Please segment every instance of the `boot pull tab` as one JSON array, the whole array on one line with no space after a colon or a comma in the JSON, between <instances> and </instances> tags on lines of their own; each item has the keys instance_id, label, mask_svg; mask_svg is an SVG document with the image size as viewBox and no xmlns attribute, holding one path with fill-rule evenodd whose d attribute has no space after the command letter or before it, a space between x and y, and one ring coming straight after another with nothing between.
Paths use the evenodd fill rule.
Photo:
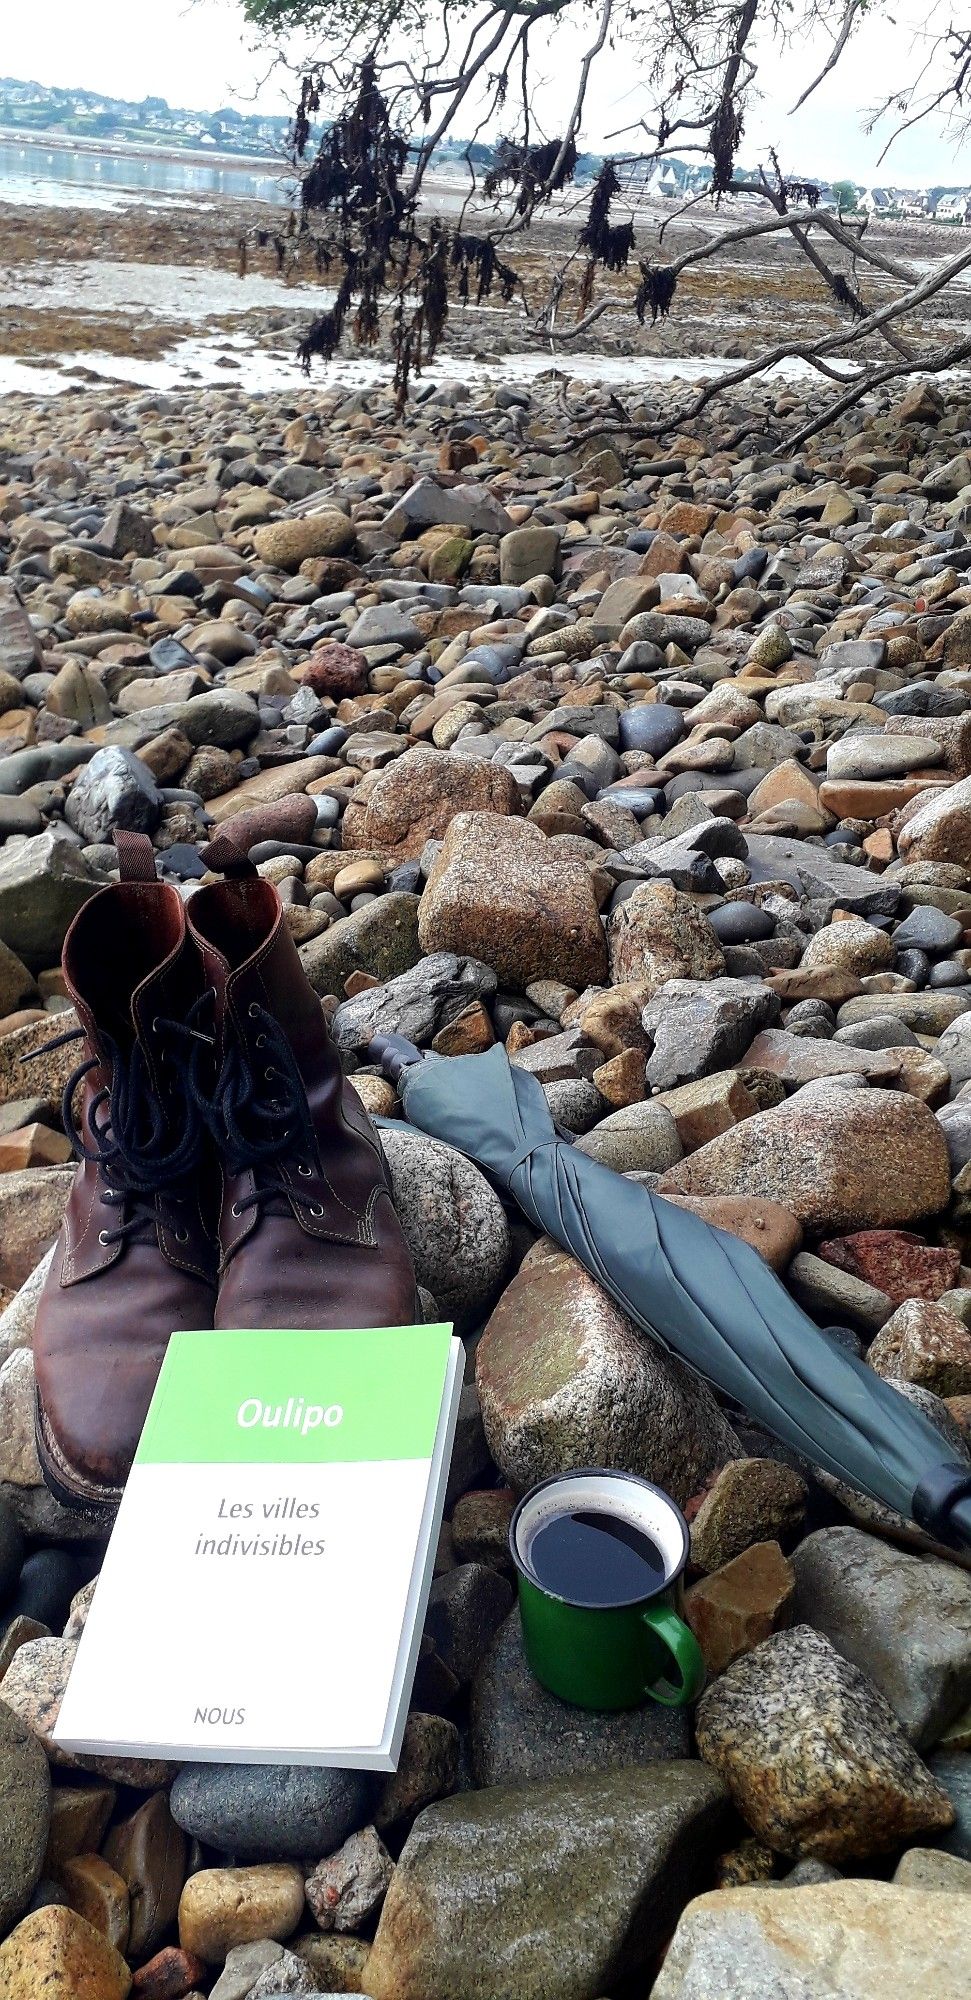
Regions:
<instances>
[{"instance_id":1,"label":"boot pull tab","mask_svg":"<svg viewBox=\"0 0 971 2000\"><path fill-rule=\"evenodd\" d=\"M153 883L158 880L154 849L148 836L140 832L116 829L113 836L119 862L120 881L130 883Z\"/></svg>"},{"instance_id":2,"label":"boot pull tab","mask_svg":"<svg viewBox=\"0 0 971 2000\"><path fill-rule=\"evenodd\" d=\"M258 871L245 852L226 834L218 834L213 840L200 849L200 857L207 869L233 878L257 876Z\"/></svg>"}]
</instances>

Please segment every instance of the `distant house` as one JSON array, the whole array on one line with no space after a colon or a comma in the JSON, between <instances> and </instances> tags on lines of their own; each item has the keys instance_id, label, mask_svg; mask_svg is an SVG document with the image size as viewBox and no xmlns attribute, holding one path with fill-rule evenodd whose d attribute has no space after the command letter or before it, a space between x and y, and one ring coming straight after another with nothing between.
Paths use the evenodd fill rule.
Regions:
<instances>
[{"instance_id":1,"label":"distant house","mask_svg":"<svg viewBox=\"0 0 971 2000\"><path fill-rule=\"evenodd\" d=\"M929 197L926 191L902 190L895 193L895 205L904 217L913 218L925 217L929 210Z\"/></svg>"},{"instance_id":2,"label":"distant house","mask_svg":"<svg viewBox=\"0 0 971 2000\"><path fill-rule=\"evenodd\" d=\"M967 190L962 190L940 196L935 211L935 219L948 222L956 222L963 225L968 222L971 209L971 199Z\"/></svg>"},{"instance_id":3,"label":"distant house","mask_svg":"<svg viewBox=\"0 0 971 2000\"><path fill-rule=\"evenodd\" d=\"M893 208L893 197L888 189L881 187L876 187L866 190L860 197L858 205L861 210L868 214L876 216L887 216Z\"/></svg>"},{"instance_id":4,"label":"distant house","mask_svg":"<svg viewBox=\"0 0 971 2000\"><path fill-rule=\"evenodd\" d=\"M663 163L659 165L646 183L646 192L654 197L677 198L681 191L677 174L669 163Z\"/></svg>"}]
</instances>

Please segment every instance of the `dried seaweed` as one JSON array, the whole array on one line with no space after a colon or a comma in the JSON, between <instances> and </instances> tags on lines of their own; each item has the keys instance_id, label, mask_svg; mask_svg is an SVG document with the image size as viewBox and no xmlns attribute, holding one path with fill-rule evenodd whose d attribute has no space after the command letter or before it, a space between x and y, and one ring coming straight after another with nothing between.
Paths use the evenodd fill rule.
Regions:
<instances>
[{"instance_id":1,"label":"dried seaweed","mask_svg":"<svg viewBox=\"0 0 971 2000\"><path fill-rule=\"evenodd\" d=\"M669 267L655 267L641 262L641 280L634 303L638 320L643 324L649 307L653 326L659 317L667 317L676 292L677 282L677 273Z\"/></svg>"},{"instance_id":2,"label":"dried seaweed","mask_svg":"<svg viewBox=\"0 0 971 2000\"><path fill-rule=\"evenodd\" d=\"M483 192L491 200L508 184L516 189L515 214L520 215L530 213L538 200L560 190L572 180L577 164L577 147L572 138L565 143L561 140L553 140L541 145L529 145L502 138L496 147L494 162L483 182Z\"/></svg>"}]
</instances>

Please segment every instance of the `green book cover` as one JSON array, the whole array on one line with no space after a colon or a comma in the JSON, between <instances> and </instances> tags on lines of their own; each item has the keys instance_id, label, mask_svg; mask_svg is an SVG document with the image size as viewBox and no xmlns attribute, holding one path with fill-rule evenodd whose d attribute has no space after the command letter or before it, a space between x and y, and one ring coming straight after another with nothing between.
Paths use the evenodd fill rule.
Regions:
<instances>
[{"instance_id":1,"label":"green book cover","mask_svg":"<svg viewBox=\"0 0 971 2000\"><path fill-rule=\"evenodd\" d=\"M218 1761L328 1763L391 1770L400 1745L430 1580L463 1373L464 1350L445 1325L358 1330L220 1330L172 1335L57 1722L57 1740L65 1749ZM158 1603L171 1607L171 1639L159 1628Z\"/></svg>"}]
</instances>

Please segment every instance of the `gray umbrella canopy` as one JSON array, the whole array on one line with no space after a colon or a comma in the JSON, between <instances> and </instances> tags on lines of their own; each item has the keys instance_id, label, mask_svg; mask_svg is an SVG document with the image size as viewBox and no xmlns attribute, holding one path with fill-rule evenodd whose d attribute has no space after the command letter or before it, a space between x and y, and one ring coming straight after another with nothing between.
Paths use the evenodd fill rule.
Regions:
<instances>
[{"instance_id":1,"label":"gray umbrella canopy","mask_svg":"<svg viewBox=\"0 0 971 2000\"><path fill-rule=\"evenodd\" d=\"M479 1055L450 1058L424 1057L411 1045L393 1036L372 1042L371 1053L396 1083L408 1121L465 1154L508 1190L529 1219L574 1255L629 1315L773 1434L818 1466L915 1521L942 1541L971 1547L971 1475L967 1464L952 1459L939 1432L911 1403L809 1320L752 1247L585 1156L556 1130L539 1080L510 1064L501 1046Z\"/></svg>"}]
</instances>

